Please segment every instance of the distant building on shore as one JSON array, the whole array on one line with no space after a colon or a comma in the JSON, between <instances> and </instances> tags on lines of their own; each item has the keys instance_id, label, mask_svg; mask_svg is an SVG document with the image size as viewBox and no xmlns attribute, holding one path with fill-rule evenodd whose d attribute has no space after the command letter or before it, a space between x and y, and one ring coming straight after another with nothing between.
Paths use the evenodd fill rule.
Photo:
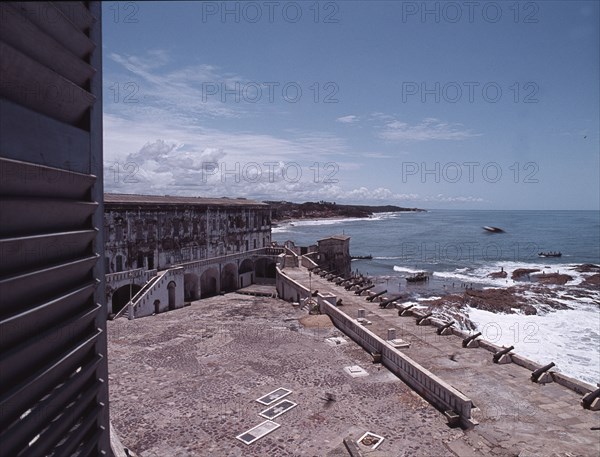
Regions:
<instances>
[{"instance_id":1,"label":"distant building on shore","mask_svg":"<svg viewBox=\"0 0 600 457\"><path fill-rule=\"evenodd\" d=\"M342 235L336 235L318 240L318 265L326 270L343 277L349 277L351 273L351 258L349 249L350 241L350 236Z\"/></svg>"},{"instance_id":2,"label":"distant building on shore","mask_svg":"<svg viewBox=\"0 0 600 457\"><path fill-rule=\"evenodd\" d=\"M270 207L265 203L244 199L184 197L119 194L104 194L104 205L105 272L109 274L132 269L162 270L181 263L248 251L254 249L271 246L271 218Z\"/></svg>"}]
</instances>

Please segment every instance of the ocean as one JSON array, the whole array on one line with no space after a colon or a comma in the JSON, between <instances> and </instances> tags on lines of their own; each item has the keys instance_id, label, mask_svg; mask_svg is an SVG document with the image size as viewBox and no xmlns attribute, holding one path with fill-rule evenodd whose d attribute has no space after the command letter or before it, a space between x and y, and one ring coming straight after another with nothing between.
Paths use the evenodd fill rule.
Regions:
<instances>
[{"instance_id":1,"label":"ocean","mask_svg":"<svg viewBox=\"0 0 600 457\"><path fill-rule=\"evenodd\" d=\"M373 277L378 286L374 291L386 289L392 294L398 292L407 294L407 301L425 307L428 301L450 293L462 294L467 287L476 289L519 287L528 303L536 308L538 314L528 315L521 312L503 314L467 307L463 311L487 340L500 345L514 345L516 352L543 364L556 363L555 369L594 385L600 382L600 287L582 287L582 282L594 273L575 271L573 267L584 264L600 265L600 211L495 211L473 210L430 210L426 212L381 213L365 219L301 220L283 223L272 229L272 239L280 243L291 240L300 246L315 244L318 239L335 234L351 235L350 250L353 256L372 256L372 260L352 260L353 270ZM527 280L513 280L510 273L519 268L537 269L541 272L567 274L574 278L564 286L550 285L543 287ZM408 284L405 278L419 271L429 271L431 280L423 284ZM555 310L545 305L550 295L555 303L566 305L569 309ZM562 257L538 257L539 252L561 251ZM500 227L505 233L493 233L483 230L483 226ZM509 274L506 278L492 278L487 275L503 270Z\"/></svg>"}]
</instances>

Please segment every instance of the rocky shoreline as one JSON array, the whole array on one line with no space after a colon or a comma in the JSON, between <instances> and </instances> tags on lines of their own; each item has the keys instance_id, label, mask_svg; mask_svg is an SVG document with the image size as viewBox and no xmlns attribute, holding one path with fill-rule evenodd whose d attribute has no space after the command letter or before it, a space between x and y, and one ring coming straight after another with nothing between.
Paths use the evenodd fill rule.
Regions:
<instances>
[{"instance_id":1,"label":"rocky shoreline","mask_svg":"<svg viewBox=\"0 0 600 457\"><path fill-rule=\"evenodd\" d=\"M590 303L595 303L600 309L600 300L598 294L598 285L600 285L600 266L587 264L571 268L581 273L593 273L585 278L585 280L575 286L568 283L574 279L571 275L564 273L545 273L535 269L517 269L511 273L511 279L524 282L504 288L500 287L494 287L479 289L466 289L461 293L451 293L434 300L426 301L430 312L434 311L448 313L461 322L464 328L475 329L474 324L468 320L462 311L467 307L474 308L496 313L521 313L527 315L531 315L558 310L573 309L570 305L564 303L565 299L588 299ZM509 272L503 270L487 276L494 278L504 278L509 276Z\"/></svg>"},{"instance_id":2,"label":"rocky shoreline","mask_svg":"<svg viewBox=\"0 0 600 457\"><path fill-rule=\"evenodd\" d=\"M279 223L292 220L313 219L352 218L368 218L378 213L391 212L423 212L426 210L415 208L408 208L390 205L379 206L359 205L345 205L322 201L318 202L313 202L295 203L283 201L264 201L272 208L272 221Z\"/></svg>"}]
</instances>

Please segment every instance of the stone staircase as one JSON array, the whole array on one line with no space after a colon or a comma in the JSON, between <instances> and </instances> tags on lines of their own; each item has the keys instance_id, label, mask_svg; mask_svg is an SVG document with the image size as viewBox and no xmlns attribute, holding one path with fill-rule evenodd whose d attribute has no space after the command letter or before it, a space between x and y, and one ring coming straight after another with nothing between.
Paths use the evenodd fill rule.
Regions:
<instances>
[{"instance_id":1,"label":"stone staircase","mask_svg":"<svg viewBox=\"0 0 600 457\"><path fill-rule=\"evenodd\" d=\"M158 283L163 276L168 270L166 270L157 272L157 275L150 279L131 299L119 312L115 314L113 320L122 317L128 317L128 311L130 306L136 303L153 288L154 285Z\"/></svg>"}]
</instances>

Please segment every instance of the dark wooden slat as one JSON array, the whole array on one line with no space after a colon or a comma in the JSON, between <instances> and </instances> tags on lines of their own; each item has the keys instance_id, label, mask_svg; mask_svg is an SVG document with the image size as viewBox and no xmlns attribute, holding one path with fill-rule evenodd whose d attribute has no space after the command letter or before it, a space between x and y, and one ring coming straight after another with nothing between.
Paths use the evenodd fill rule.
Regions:
<instances>
[{"instance_id":1,"label":"dark wooden slat","mask_svg":"<svg viewBox=\"0 0 600 457\"><path fill-rule=\"evenodd\" d=\"M84 59L95 49L96 45L87 35L80 30L54 5L48 2L11 2L21 13L37 26L77 56Z\"/></svg>"},{"instance_id":2,"label":"dark wooden slat","mask_svg":"<svg viewBox=\"0 0 600 457\"><path fill-rule=\"evenodd\" d=\"M0 195L5 197L9 196L32 197L37 196L45 198L65 198L81 200L89 199L89 192L96 179L93 175L77 173L58 168L39 165L10 159L0 158Z\"/></svg>"},{"instance_id":3,"label":"dark wooden slat","mask_svg":"<svg viewBox=\"0 0 600 457\"><path fill-rule=\"evenodd\" d=\"M89 429L97 415L97 404L95 400L96 395L100 387L100 383L94 383L84 391L80 395L77 400L68 405L54 421L50 422L48 427L41 433L39 439L32 444L21 451L17 456L44 455L48 455L59 442L62 438L66 438L64 443L69 443L76 446L81 443L77 439L79 435L73 428L75 426L83 427L84 432ZM72 455L68 451L57 455Z\"/></svg>"},{"instance_id":4,"label":"dark wooden slat","mask_svg":"<svg viewBox=\"0 0 600 457\"><path fill-rule=\"evenodd\" d=\"M98 329L96 333L82 342L78 342L70 349L53 357L26 380L3 394L0 398L0 407L4 413L0 417L1 430L5 428L16 420L33 405L35 400L47 394L49 390L59 385L74 374L77 368L100 356L91 351L93 345L97 340L102 332ZM4 376L0 372L0 377Z\"/></svg>"},{"instance_id":5,"label":"dark wooden slat","mask_svg":"<svg viewBox=\"0 0 600 457\"><path fill-rule=\"evenodd\" d=\"M0 303L0 313L5 316L8 310L26 307L31 303L36 303L48 301L62 292L72 289L92 279L92 269L100 256L95 255L86 258L71 262L22 274L4 278L0 280L0 295L3 299Z\"/></svg>"},{"instance_id":6,"label":"dark wooden slat","mask_svg":"<svg viewBox=\"0 0 600 457\"><path fill-rule=\"evenodd\" d=\"M79 29L85 31L91 27L96 21L96 19L85 5L80 1L56 1L52 4L63 13L65 17Z\"/></svg>"},{"instance_id":7,"label":"dark wooden slat","mask_svg":"<svg viewBox=\"0 0 600 457\"><path fill-rule=\"evenodd\" d=\"M88 455L98 456L97 449L89 450L91 446L96 447L100 434L98 428L93 427L101 413L104 405L94 402L92 407L89 408L79 424L77 424L77 428L71 430L65 440L57 445L53 450L55 456L68 455L73 455L76 457L84 457ZM98 386L97 391L101 389L102 382L99 382L100 386Z\"/></svg>"},{"instance_id":8,"label":"dark wooden slat","mask_svg":"<svg viewBox=\"0 0 600 457\"><path fill-rule=\"evenodd\" d=\"M39 398L31 399L36 401L31 403L32 408L28 414L24 417L15 421L1 432L0 437L3 451L8 455L16 454L17 451L27 445L29 441L29 434L24 430L35 430L39 431L65 407L72 399L73 395L94 379L94 371L101 359L100 355L95 358L90 360L82 367L81 371L71 376L68 380L54 388L49 394L44 394L41 400Z\"/></svg>"},{"instance_id":9,"label":"dark wooden slat","mask_svg":"<svg viewBox=\"0 0 600 457\"><path fill-rule=\"evenodd\" d=\"M4 42L0 42L0 95L19 104L63 122L73 125L77 125L95 101L95 97L90 93Z\"/></svg>"},{"instance_id":10,"label":"dark wooden slat","mask_svg":"<svg viewBox=\"0 0 600 457\"><path fill-rule=\"evenodd\" d=\"M0 17L5 18L0 29L0 39L20 51L69 80L81 86L87 82L95 72L94 68L68 50L22 15L18 10L8 3L2 2L0 6Z\"/></svg>"},{"instance_id":11,"label":"dark wooden slat","mask_svg":"<svg viewBox=\"0 0 600 457\"><path fill-rule=\"evenodd\" d=\"M30 236L0 239L0 276L42 267L48 265L83 257L92 253L92 242L96 233L95 229Z\"/></svg>"},{"instance_id":12,"label":"dark wooden slat","mask_svg":"<svg viewBox=\"0 0 600 457\"><path fill-rule=\"evenodd\" d=\"M95 331L93 320L99 311L98 306L75 314L70 318L53 327L30 338L19 345L3 352L0 357L0 362L3 372L1 385L3 390L11 390L21 382L29 378L33 373L37 372L37 367L42 366L50 359L61 353L68 351L75 341L83 341L90 337Z\"/></svg>"},{"instance_id":13,"label":"dark wooden slat","mask_svg":"<svg viewBox=\"0 0 600 457\"><path fill-rule=\"evenodd\" d=\"M90 173L91 166L90 151L90 136L88 132L40 114L32 110L5 99L0 99L0 153L3 157L85 174ZM17 192L24 192L24 196L32 193L26 189L34 182L48 191L54 186L53 193L60 192L56 197L62 197L63 193L69 191L69 186L77 184L77 176L64 179L67 175L57 176L49 170L44 170L40 176L31 175L27 172L23 174L21 168L13 168L8 164L0 163L0 171L7 174L0 174L0 185L3 185L5 180L12 179L12 185L18 185ZM12 170L16 170L16 176L12 175ZM27 176L33 177L28 181ZM57 180L63 180L60 184Z\"/></svg>"},{"instance_id":14,"label":"dark wooden slat","mask_svg":"<svg viewBox=\"0 0 600 457\"><path fill-rule=\"evenodd\" d=\"M46 234L54 231L59 232L85 229L91 226L89 219L97 207L97 203L64 200L0 197L0 235L8 237L22 236L40 234ZM18 213L19 217L15 217Z\"/></svg>"},{"instance_id":15,"label":"dark wooden slat","mask_svg":"<svg viewBox=\"0 0 600 457\"><path fill-rule=\"evenodd\" d=\"M4 351L12 348L31 336L39 333L71 317L85 308L90 308L94 306L92 296L97 284L94 280L89 283L45 302L20 307L16 310L7 310L7 315L2 317L0 324L0 344Z\"/></svg>"}]
</instances>

